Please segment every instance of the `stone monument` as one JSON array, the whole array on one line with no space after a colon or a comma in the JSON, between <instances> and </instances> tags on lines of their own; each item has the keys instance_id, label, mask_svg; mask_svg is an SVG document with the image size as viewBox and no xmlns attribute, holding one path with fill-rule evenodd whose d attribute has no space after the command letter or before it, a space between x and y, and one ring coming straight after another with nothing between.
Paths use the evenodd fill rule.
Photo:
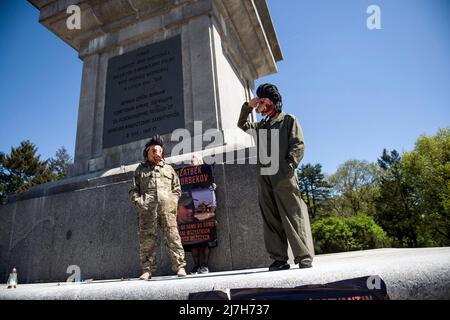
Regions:
<instances>
[{"instance_id":1,"label":"stone monument","mask_svg":"<svg viewBox=\"0 0 450 320\"><path fill-rule=\"evenodd\" d=\"M142 159L142 150L149 137L157 133L162 135L167 143L165 157L170 164L191 158L191 152L198 151L204 155L221 154L224 158L215 165L217 189L218 247L212 250L210 265L212 271L241 269L267 266L270 261L263 244L262 223L257 201L254 149L251 138L236 127L242 101L251 99L254 80L277 71L276 62L282 60L282 55L265 0L29 0L40 12L39 22L77 51L83 64L74 164L70 168L68 177L59 181L37 186L25 193L8 198L8 204L0 206L0 278L4 278L14 264L21 271L21 282L64 281L69 275L68 266L78 266L82 277L97 279L135 277L140 274L137 231L137 214L127 197L133 171ZM171 141L171 133L176 129L184 129L191 137L188 150L174 152L178 141ZM158 253L159 269L157 274L171 274L169 260L164 246L159 245ZM80 29L69 29L67 21L71 16L67 9L74 4L79 13ZM204 141L203 133L208 130L224 137L218 142ZM308 224L309 243L313 247ZM192 265L188 256L188 271Z\"/></svg>"}]
</instances>

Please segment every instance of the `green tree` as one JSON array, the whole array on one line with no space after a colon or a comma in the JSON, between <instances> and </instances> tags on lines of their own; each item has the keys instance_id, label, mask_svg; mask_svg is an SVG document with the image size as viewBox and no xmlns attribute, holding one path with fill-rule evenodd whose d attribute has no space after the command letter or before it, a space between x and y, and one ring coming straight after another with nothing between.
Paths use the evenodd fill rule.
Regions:
<instances>
[{"instance_id":1,"label":"green tree","mask_svg":"<svg viewBox=\"0 0 450 320\"><path fill-rule=\"evenodd\" d=\"M407 247L418 247L418 232L421 221L420 216L420 212L417 207L412 196L413 190L402 164L401 158L398 152L394 150L389 153L385 148L382 155L377 161L382 173L379 179L379 193L375 200L376 212L375 216L377 222L387 233L394 241L394 246Z\"/></svg>"},{"instance_id":2,"label":"green tree","mask_svg":"<svg viewBox=\"0 0 450 320\"><path fill-rule=\"evenodd\" d=\"M22 142L17 148L11 148L10 154L5 154L0 151L0 198L3 203L7 195L24 192L35 185L47 182L55 179L55 175L48 165L48 160L41 161L39 155L36 155L37 149L34 144L27 140Z\"/></svg>"},{"instance_id":3,"label":"green tree","mask_svg":"<svg viewBox=\"0 0 450 320\"><path fill-rule=\"evenodd\" d=\"M324 210L326 201L330 198L330 193L331 185L327 182L323 173L322 172L322 166L319 164L312 165L308 163L307 165L302 165L298 170L299 187L301 191L305 201L308 207L311 218L313 221L317 216L319 211Z\"/></svg>"},{"instance_id":4,"label":"green tree","mask_svg":"<svg viewBox=\"0 0 450 320\"><path fill-rule=\"evenodd\" d=\"M375 164L366 161L354 160L349 160L339 167L335 173L328 179L333 187L333 193L332 206L335 214L344 216L362 214L374 214L374 202L377 192L377 186L376 182L379 174L379 170Z\"/></svg>"},{"instance_id":5,"label":"green tree","mask_svg":"<svg viewBox=\"0 0 450 320\"><path fill-rule=\"evenodd\" d=\"M329 217L316 220L312 223L311 227L314 240L314 244L316 253L329 253L358 250L365 250L390 246L390 241L388 237L381 227L375 223L373 217L365 215L357 215L359 216L341 217Z\"/></svg>"},{"instance_id":6,"label":"green tree","mask_svg":"<svg viewBox=\"0 0 450 320\"><path fill-rule=\"evenodd\" d=\"M423 220L422 227L419 235L420 241L427 245L450 245L450 128L439 130L435 136L429 136L423 135L417 140L414 150L403 155L403 164L405 172L412 190L411 195Z\"/></svg>"},{"instance_id":7,"label":"green tree","mask_svg":"<svg viewBox=\"0 0 450 320\"><path fill-rule=\"evenodd\" d=\"M56 179L60 179L66 176L68 171L68 166L72 163L72 159L66 148L63 146L59 148L55 154L55 157L49 160L49 164L50 168L54 173L56 175Z\"/></svg>"}]
</instances>

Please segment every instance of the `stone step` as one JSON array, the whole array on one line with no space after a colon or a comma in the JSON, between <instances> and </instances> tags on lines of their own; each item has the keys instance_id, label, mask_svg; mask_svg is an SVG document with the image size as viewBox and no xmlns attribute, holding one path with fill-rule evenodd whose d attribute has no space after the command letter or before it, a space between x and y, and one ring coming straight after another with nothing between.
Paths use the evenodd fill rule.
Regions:
<instances>
[{"instance_id":1,"label":"stone step","mask_svg":"<svg viewBox=\"0 0 450 320\"><path fill-rule=\"evenodd\" d=\"M0 285L0 299L63 299L67 300L80 299L110 299L127 300L131 299L156 300L186 300L191 293L215 290L223 290L239 288L293 288L299 286L311 284L323 284L336 281L371 275L378 275L386 282L388 296L393 300L418 299L422 300L441 299L450 299L450 247L439 248L395 249L381 249L322 255L316 256L312 269L300 269L295 265L291 265L291 269L283 271L268 272L266 268L219 272L213 272L201 275L189 275L184 278L179 278L175 275L155 277L148 281L140 281L136 279L94 281L81 283L49 283L20 285L20 273L18 289L6 289L6 285Z\"/></svg>"}]
</instances>

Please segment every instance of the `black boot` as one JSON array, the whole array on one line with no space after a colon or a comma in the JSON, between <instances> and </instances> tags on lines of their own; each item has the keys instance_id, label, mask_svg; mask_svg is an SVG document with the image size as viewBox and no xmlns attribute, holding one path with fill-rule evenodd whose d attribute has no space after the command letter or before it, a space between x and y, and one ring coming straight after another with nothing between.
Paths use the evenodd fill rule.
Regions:
<instances>
[{"instance_id":1,"label":"black boot","mask_svg":"<svg viewBox=\"0 0 450 320\"><path fill-rule=\"evenodd\" d=\"M308 258L304 258L306 259L301 260L299 264L299 268L311 268L312 266L312 259Z\"/></svg>"},{"instance_id":2,"label":"black boot","mask_svg":"<svg viewBox=\"0 0 450 320\"><path fill-rule=\"evenodd\" d=\"M285 270L290 268L290 265L285 261L279 261L275 260L269 267L269 271L272 271Z\"/></svg>"}]
</instances>

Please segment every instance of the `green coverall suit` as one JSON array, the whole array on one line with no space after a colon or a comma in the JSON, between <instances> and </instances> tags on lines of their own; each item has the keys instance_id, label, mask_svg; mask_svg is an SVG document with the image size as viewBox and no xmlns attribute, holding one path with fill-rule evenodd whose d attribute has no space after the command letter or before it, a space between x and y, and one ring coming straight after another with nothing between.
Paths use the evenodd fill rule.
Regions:
<instances>
[{"instance_id":1,"label":"green coverall suit","mask_svg":"<svg viewBox=\"0 0 450 320\"><path fill-rule=\"evenodd\" d=\"M273 175L261 175L261 164L258 160L258 186L259 204L263 219L265 245L268 252L273 260L288 261L288 240L293 252L296 264L306 258L313 259L307 245L304 221L301 210L302 206L302 200L295 171L304 154L304 143L302 130L297 120L294 116L281 112L276 119L265 122L251 122L247 119L254 109L244 102L238 122L238 127L245 131L253 129L257 135L261 129L267 129L267 144L268 154L271 154L270 130L279 129L279 171ZM258 141L259 149L262 141Z\"/></svg>"}]
</instances>

